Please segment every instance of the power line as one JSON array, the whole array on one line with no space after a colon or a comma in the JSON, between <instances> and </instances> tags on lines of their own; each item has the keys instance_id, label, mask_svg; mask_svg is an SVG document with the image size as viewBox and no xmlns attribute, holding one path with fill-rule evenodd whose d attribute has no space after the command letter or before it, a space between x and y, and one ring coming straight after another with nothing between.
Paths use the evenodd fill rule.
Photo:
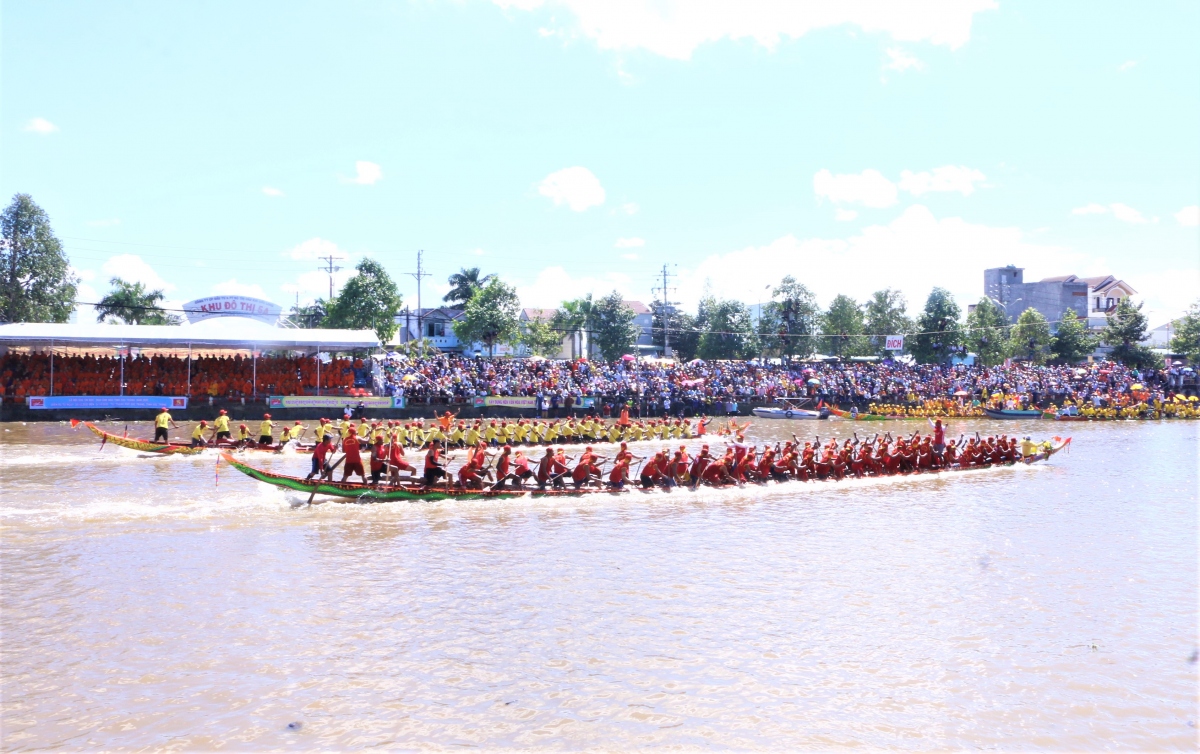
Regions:
<instances>
[{"instance_id":1,"label":"power line","mask_svg":"<svg viewBox=\"0 0 1200 754\"><path fill-rule=\"evenodd\" d=\"M422 286L422 278L431 276L430 273L424 272L423 263L423 250L418 250L417 257L417 268L416 272L405 273L413 277L417 282L417 288L418 308L417 313L418 335L418 339L424 338L423 325L423 313L421 300Z\"/></svg>"},{"instance_id":2,"label":"power line","mask_svg":"<svg viewBox=\"0 0 1200 754\"><path fill-rule=\"evenodd\" d=\"M317 258L327 262L327 266L323 267L318 267L318 270L325 271L329 274L329 301L332 302L333 298L333 272L342 270L342 267L334 265L334 261L346 258L340 255L336 255L331 252L329 255Z\"/></svg>"}]
</instances>

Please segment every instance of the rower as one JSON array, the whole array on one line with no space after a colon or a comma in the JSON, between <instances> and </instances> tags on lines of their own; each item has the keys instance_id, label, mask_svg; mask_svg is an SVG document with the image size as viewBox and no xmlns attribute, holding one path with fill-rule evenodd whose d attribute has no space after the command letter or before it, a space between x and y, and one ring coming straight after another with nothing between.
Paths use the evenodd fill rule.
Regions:
<instances>
[{"instance_id":1,"label":"rower","mask_svg":"<svg viewBox=\"0 0 1200 754\"><path fill-rule=\"evenodd\" d=\"M207 422L203 419L194 429L191 435L191 447L203 447L207 445L204 435L207 428Z\"/></svg>"},{"instance_id":2,"label":"rower","mask_svg":"<svg viewBox=\"0 0 1200 754\"><path fill-rule=\"evenodd\" d=\"M1026 436L1020 443L1021 457L1027 458L1038 453L1038 448L1037 444L1033 442L1029 436Z\"/></svg>"},{"instance_id":3,"label":"rower","mask_svg":"<svg viewBox=\"0 0 1200 754\"><path fill-rule=\"evenodd\" d=\"M258 442L263 445L273 445L273 428L274 424L271 420L271 415L265 412L263 420L260 424L259 433L259 438Z\"/></svg>"},{"instance_id":4,"label":"rower","mask_svg":"<svg viewBox=\"0 0 1200 754\"><path fill-rule=\"evenodd\" d=\"M305 481L308 481L319 474L323 477L327 475L327 464L326 460L333 451L333 437L331 433L326 433L313 449L313 453L311 470Z\"/></svg>"},{"instance_id":5,"label":"rower","mask_svg":"<svg viewBox=\"0 0 1200 754\"><path fill-rule=\"evenodd\" d=\"M439 443L436 440L431 442L425 457L424 468L424 483L426 487L432 487L439 478L446 476L445 465L441 460L441 456L439 447Z\"/></svg>"},{"instance_id":6,"label":"rower","mask_svg":"<svg viewBox=\"0 0 1200 754\"><path fill-rule=\"evenodd\" d=\"M344 460L342 481L345 482L352 472L358 474L365 485L366 479L360 453L361 444L357 436L357 430L350 425L347 437L343 440L342 448L345 455Z\"/></svg>"},{"instance_id":7,"label":"rower","mask_svg":"<svg viewBox=\"0 0 1200 754\"><path fill-rule=\"evenodd\" d=\"M178 424L175 423L167 408L164 406L156 416L155 421L155 429L154 442L169 442L168 435L168 426L178 428Z\"/></svg>"},{"instance_id":8,"label":"rower","mask_svg":"<svg viewBox=\"0 0 1200 754\"><path fill-rule=\"evenodd\" d=\"M218 443L223 441L228 442L231 440L231 435L228 415L226 410L221 409L213 424L213 439Z\"/></svg>"}]
</instances>

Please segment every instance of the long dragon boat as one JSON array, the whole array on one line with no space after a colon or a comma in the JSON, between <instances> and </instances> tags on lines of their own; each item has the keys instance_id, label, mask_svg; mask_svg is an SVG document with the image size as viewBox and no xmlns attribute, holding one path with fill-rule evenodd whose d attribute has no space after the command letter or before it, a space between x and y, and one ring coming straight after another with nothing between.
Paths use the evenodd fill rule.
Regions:
<instances>
[{"instance_id":1,"label":"long dragon boat","mask_svg":"<svg viewBox=\"0 0 1200 754\"><path fill-rule=\"evenodd\" d=\"M316 494L346 501L365 502L511 499L526 496L541 498L563 498L593 495L617 495L643 491L640 487L631 482L621 489L603 487L565 488L531 488L472 489L449 485L426 486L412 483L396 485L383 484L375 486L359 482L341 482L328 479L309 479L281 474L258 468L237 459L226 451L221 457L235 469L260 482L280 488L309 494L311 500ZM1068 446L1072 439L1055 437L1048 449L1024 458L997 464L946 467L938 469L923 469L873 476L906 477L1029 464L1044 461ZM738 482L711 487L717 489L741 486ZM831 475L817 481L841 480ZM763 481L741 484L767 484ZM845 479L857 478L846 475Z\"/></svg>"},{"instance_id":2,"label":"long dragon boat","mask_svg":"<svg viewBox=\"0 0 1200 754\"><path fill-rule=\"evenodd\" d=\"M77 420L70 420L73 428L81 424L101 438L101 446L108 443L136 451L165 455L195 455L209 449L230 450L239 450L246 449L266 452L279 453L283 452L283 447L274 445L265 445L254 443L247 446L238 446L224 443L196 446L186 443L168 442L164 443L142 438L132 438L111 433L101 429L91 422L81 422ZM297 452L311 452L312 447L296 447Z\"/></svg>"},{"instance_id":3,"label":"long dragon boat","mask_svg":"<svg viewBox=\"0 0 1200 754\"><path fill-rule=\"evenodd\" d=\"M829 411L831 415L844 419L859 421L885 421L908 420L922 420L926 418L921 416L893 415L866 413L856 413L839 409L829 405ZM941 418L950 418L948 417L938 417Z\"/></svg>"}]
</instances>

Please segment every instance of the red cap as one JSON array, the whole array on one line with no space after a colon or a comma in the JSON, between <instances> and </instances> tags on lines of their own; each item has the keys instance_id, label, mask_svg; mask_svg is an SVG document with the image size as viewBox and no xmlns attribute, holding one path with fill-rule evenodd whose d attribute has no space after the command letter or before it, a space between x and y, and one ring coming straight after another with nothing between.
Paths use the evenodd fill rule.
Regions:
<instances>
[{"instance_id":1,"label":"red cap","mask_svg":"<svg viewBox=\"0 0 1200 754\"><path fill-rule=\"evenodd\" d=\"M272 416L268 413L265 413L264 415L264 419L270 419L271 417Z\"/></svg>"}]
</instances>

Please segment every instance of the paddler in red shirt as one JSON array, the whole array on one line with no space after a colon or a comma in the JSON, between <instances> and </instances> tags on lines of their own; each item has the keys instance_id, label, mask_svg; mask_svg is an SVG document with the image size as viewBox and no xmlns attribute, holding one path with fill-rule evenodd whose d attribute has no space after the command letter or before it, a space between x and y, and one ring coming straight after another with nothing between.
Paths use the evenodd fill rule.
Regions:
<instances>
[{"instance_id":1,"label":"paddler in red shirt","mask_svg":"<svg viewBox=\"0 0 1200 754\"><path fill-rule=\"evenodd\" d=\"M345 482L352 473L358 474L365 485L366 479L360 453L361 443L358 437L356 428L352 426L348 430L348 434L342 444L342 449L345 455L343 463L343 475L341 481Z\"/></svg>"},{"instance_id":2,"label":"paddler in red shirt","mask_svg":"<svg viewBox=\"0 0 1200 754\"><path fill-rule=\"evenodd\" d=\"M607 486L613 489L623 489L625 484L629 477L629 470L630 462L629 458L625 458L616 462L612 470L610 471Z\"/></svg>"},{"instance_id":3,"label":"paddler in red shirt","mask_svg":"<svg viewBox=\"0 0 1200 754\"><path fill-rule=\"evenodd\" d=\"M375 436L372 443L370 459L371 477L371 484L377 486L387 467L387 451L384 444L382 436Z\"/></svg>"},{"instance_id":4,"label":"paddler in red shirt","mask_svg":"<svg viewBox=\"0 0 1200 754\"><path fill-rule=\"evenodd\" d=\"M333 439L332 434L326 434L318 444L314 448L312 458L312 465L310 473L306 478L306 482L319 474L323 477L326 476L326 460L333 451Z\"/></svg>"},{"instance_id":5,"label":"paddler in red shirt","mask_svg":"<svg viewBox=\"0 0 1200 754\"><path fill-rule=\"evenodd\" d=\"M424 483L426 487L433 487L436 482L441 478L446 476L444 465L441 461L440 444L438 440L432 440L429 449L426 453L424 464Z\"/></svg>"},{"instance_id":6,"label":"paddler in red shirt","mask_svg":"<svg viewBox=\"0 0 1200 754\"><path fill-rule=\"evenodd\" d=\"M396 485L401 484L400 471L408 471L410 478L415 469L412 465L408 463L404 457L403 445L397 441L397 437L393 434L393 438L388 447L389 484Z\"/></svg>"}]
</instances>

